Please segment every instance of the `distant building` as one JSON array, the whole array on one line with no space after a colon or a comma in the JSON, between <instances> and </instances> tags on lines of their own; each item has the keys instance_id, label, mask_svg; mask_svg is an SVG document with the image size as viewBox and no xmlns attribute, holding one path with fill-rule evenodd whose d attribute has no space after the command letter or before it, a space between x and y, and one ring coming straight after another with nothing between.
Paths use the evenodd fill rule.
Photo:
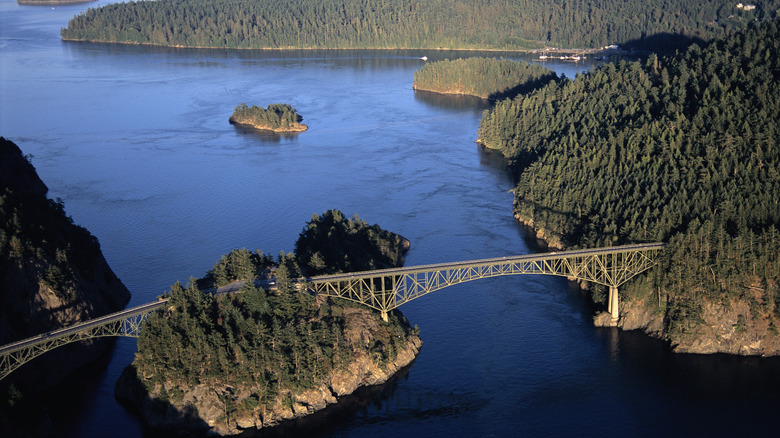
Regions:
<instances>
[{"instance_id":1,"label":"distant building","mask_svg":"<svg viewBox=\"0 0 780 438\"><path fill-rule=\"evenodd\" d=\"M747 11L755 10L756 6L752 4L743 5L742 3L738 3L737 5L737 9L741 9Z\"/></svg>"}]
</instances>

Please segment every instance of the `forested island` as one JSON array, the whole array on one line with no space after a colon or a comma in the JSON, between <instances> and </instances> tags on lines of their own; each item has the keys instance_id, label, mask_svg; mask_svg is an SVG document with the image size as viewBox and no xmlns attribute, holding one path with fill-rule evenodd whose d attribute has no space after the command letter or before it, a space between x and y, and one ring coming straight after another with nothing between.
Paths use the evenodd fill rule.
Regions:
<instances>
[{"instance_id":1,"label":"forested island","mask_svg":"<svg viewBox=\"0 0 780 438\"><path fill-rule=\"evenodd\" d=\"M555 81L532 93L501 102L483 115L478 134L480 144L500 150L510 161L517 180L514 212L520 221L531 226L553 247L593 247L633 242L668 241L661 264L642 280L631 282L621 292L621 326L626 329L641 328L655 336L668 339L676 351L713 352L764 355L780 355L780 150L778 146L780 131L780 20L774 20L671 57L650 56L645 62L609 63L571 80ZM596 301L604 301L603 290L594 290Z\"/></svg>"},{"instance_id":2,"label":"forested island","mask_svg":"<svg viewBox=\"0 0 780 438\"><path fill-rule=\"evenodd\" d=\"M673 49L683 47L692 41L701 41L722 36L743 28L749 23L774 17L780 7L780 0L767 0L751 10L736 7L738 2L730 0L695 2L685 0L598 2L586 0L494 0L487 2L464 0L385 0L380 2L365 0L281 0L270 2L247 0L160 0L110 4L89 10L73 18L60 33L64 40L126 43L181 47L263 49L312 48L328 49L341 48L372 49L400 48L413 49L535 50L551 47L566 48L598 48L613 44L632 48Z\"/></svg>"},{"instance_id":3,"label":"forested island","mask_svg":"<svg viewBox=\"0 0 780 438\"><path fill-rule=\"evenodd\" d=\"M439 61L427 63L414 74L413 89L448 94L464 94L494 100L514 96L540 87L557 78L555 72L538 64L501 59L478 57Z\"/></svg>"},{"instance_id":4,"label":"forested island","mask_svg":"<svg viewBox=\"0 0 780 438\"><path fill-rule=\"evenodd\" d=\"M322 272L318 260L328 260L328 272L343 272L368 266L401 266L410 242L400 236L367 224L357 216L348 220L339 210L330 210L321 215L315 215L300 234L294 254L280 254L277 260L259 251L235 250L220 259L204 278L190 281L188 285L174 284L167 294L170 298L165 310L149 317L139 338L136 357L117 384L117 397L137 409L145 423L154 428L221 435L235 434L248 430L266 428L319 411L360 387L383 383L414 360L422 344L416 328L411 328L400 311L389 312L389 322L383 322L377 312L357 303L308 294L297 290L293 281L302 275ZM200 289L235 282L244 281L239 293L217 296ZM267 290L256 285L255 280L274 279L276 287Z\"/></svg>"},{"instance_id":5,"label":"forested island","mask_svg":"<svg viewBox=\"0 0 780 438\"><path fill-rule=\"evenodd\" d=\"M98 240L84 228L77 225L66 215L62 201L47 199L48 189L29 160L13 142L0 137L0 346L120 310L129 302L130 294L111 269L102 254ZM37 398L41 391L61 381L70 373L99 356L107 347L106 340L94 339L64 346L46 354L46 360L34 360L0 381L0 429L11 436L47 436L53 432L45 409Z\"/></svg>"},{"instance_id":6,"label":"forested island","mask_svg":"<svg viewBox=\"0 0 780 438\"><path fill-rule=\"evenodd\" d=\"M229 118L229 123L254 129L271 131L279 133L294 133L306 131L309 127L300 123L303 119L291 105L287 104L272 104L265 108L253 105L249 108L244 102L235 108L233 113Z\"/></svg>"}]
</instances>

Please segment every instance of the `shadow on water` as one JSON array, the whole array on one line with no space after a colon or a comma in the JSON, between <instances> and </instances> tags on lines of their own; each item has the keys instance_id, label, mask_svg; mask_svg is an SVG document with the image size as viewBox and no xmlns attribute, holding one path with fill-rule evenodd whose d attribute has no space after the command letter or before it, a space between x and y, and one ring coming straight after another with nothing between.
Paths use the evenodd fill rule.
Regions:
<instances>
[{"instance_id":1,"label":"shadow on water","mask_svg":"<svg viewBox=\"0 0 780 438\"><path fill-rule=\"evenodd\" d=\"M266 431L258 431L240 435L241 437L262 438L275 438L296 436L317 437L338 436L340 432L360 427L393 423L397 424L414 423L421 420L451 418L477 410L488 403L484 398L466 395L431 393L422 394L399 391L399 383L409 379L409 372L414 362L401 370L389 381L382 385L361 388L351 395L340 398L338 403L306 417L288 422ZM392 409L386 408L390 402L394 405Z\"/></svg>"},{"instance_id":2,"label":"shadow on water","mask_svg":"<svg viewBox=\"0 0 780 438\"><path fill-rule=\"evenodd\" d=\"M220 67L235 61L244 66L266 67L270 65L288 66L302 62L311 65L317 63L332 65L338 68L347 68L359 71L385 71L389 69L405 69L409 67L424 65L419 50L359 50L339 49L335 50L319 49L251 49L241 50L169 47L111 43L94 43L74 41L65 41L63 47L75 55L98 58L104 56L108 52L114 55L131 58L136 57L166 59L192 64L198 67Z\"/></svg>"},{"instance_id":3,"label":"shadow on water","mask_svg":"<svg viewBox=\"0 0 780 438\"><path fill-rule=\"evenodd\" d=\"M21 394L22 398L11 407L0 406L0 436L15 436L26 437L57 436L61 433L71 433L82 420L81 415L95 400L106 377L108 368L114 352L115 340L110 338L99 340L100 345L93 344L89 346L70 344L46 353L25 364L4 380L0 394L6 397L9 381ZM63 378L58 375L56 364L82 360L91 355L95 357ZM104 349L101 353L95 353L100 347Z\"/></svg>"},{"instance_id":4,"label":"shadow on water","mask_svg":"<svg viewBox=\"0 0 780 438\"><path fill-rule=\"evenodd\" d=\"M606 341L610 348L614 357L619 357L624 367L661 387L678 392L680 397L694 399L699 403L734 402L741 398L756 400L769 400L777 397L776 389L780 384L780 358L767 358L721 354L694 354L673 352L667 342L650 337L638 330L617 332L617 329L597 329L597 335Z\"/></svg>"},{"instance_id":5,"label":"shadow on water","mask_svg":"<svg viewBox=\"0 0 780 438\"><path fill-rule=\"evenodd\" d=\"M702 45L706 43L703 39L696 37L692 37L684 35L669 33L665 32L646 36L644 35L637 39L626 41L619 45L623 48L651 53L652 52L668 55L672 55L676 51L683 51L693 44Z\"/></svg>"},{"instance_id":6,"label":"shadow on water","mask_svg":"<svg viewBox=\"0 0 780 438\"><path fill-rule=\"evenodd\" d=\"M279 143L291 141L296 139L299 133L278 133L267 130L260 130L237 125L233 125L236 133L240 135L247 136L265 143L274 143L279 144Z\"/></svg>"},{"instance_id":7,"label":"shadow on water","mask_svg":"<svg viewBox=\"0 0 780 438\"><path fill-rule=\"evenodd\" d=\"M415 100L438 109L459 111L470 110L480 114L484 109L488 109L492 107L491 101L474 96L466 95L461 95L445 94L419 90L415 90L414 93Z\"/></svg>"},{"instance_id":8,"label":"shadow on water","mask_svg":"<svg viewBox=\"0 0 780 438\"><path fill-rule=\"evenodd\" d=\"M499 172L507 172L508 177L511 177L509 165L507 160L500 151L493 149L487 148L481 145L477 144L476 147L478 151L480 164L481 166L492 169Z\"/></svg>"},{"instance_id":9,"label":"shadow on water","mask_svg":"<svg viewBox=\"0 0 780 438\"><path fill-rule=\"evenodd\" d=\"M42 404L46 407L53 425L59 433L71 433L78 428L79 424L83 421L81 414L88 411L88 407L94 403L108 374L109 366L115 353L117 338L107 338L100 341L105 344L105 350L94 359L72 372L61 382L43 391L39 397ZM56 351L48 353L48 360L57 360L53 355Z\"/></svg>"}]
</instances>

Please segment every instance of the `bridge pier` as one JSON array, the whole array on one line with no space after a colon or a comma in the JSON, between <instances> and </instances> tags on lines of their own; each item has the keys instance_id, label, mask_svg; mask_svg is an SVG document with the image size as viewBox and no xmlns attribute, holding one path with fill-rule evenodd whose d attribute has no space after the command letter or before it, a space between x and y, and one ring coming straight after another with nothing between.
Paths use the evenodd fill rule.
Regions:
<instances>
[{"instance_id":1,"label":"bridge pier","mask_svg":"<svg viewBox=\"0 0 780 438\"><path fill-rule=\"evenodd\" d=\"M384 322L388 322L388 315L386 311L381 311L381 317Z\"/></svg>"},{"instance_id":2,"label":"bridge pier","mask_svg":"<svg viewBox=\"0 0 780 438\"><path fill-rule=\"evenodd\" d=\"M609 290L608 307L608 311L611 315L613 324L617 322L619 318L619 301L618 288L614 286L610 286Z\"/></svg>"}]
</instances>

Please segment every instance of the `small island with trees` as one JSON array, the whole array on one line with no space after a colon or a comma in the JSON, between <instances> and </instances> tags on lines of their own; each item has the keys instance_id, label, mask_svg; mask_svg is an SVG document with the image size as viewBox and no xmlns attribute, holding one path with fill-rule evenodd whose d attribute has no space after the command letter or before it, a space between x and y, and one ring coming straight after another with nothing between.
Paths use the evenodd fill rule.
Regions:
<instances>
[{"instance_id":1,"label":"small island with trees","mask_svg":"<svg viewBox=\"0 0 780 438\"><path fill-rule=\"evenodd\" d=\"M558 78L555 72L538 64L501 59L478 57L454 59L428 63L414 74L413 88L418 91L426 91L447 94L459 94L476 96L484 99L497 100L528 92L541 87Z\"/></svg>"},{"instance_id":2,"label":"small island with trees","mask_svg":"<svg viewBox=\"0 0 780 438\"><path fill-rule=\"evenodd\" d=\"M303 119L291 105L287 104L272 104L265 108L253 105L249 108L244 102L235 108L233 113L229 119L229 123L248 128L265 131L272 131L278 133L295 133L307 131L308 127L304 124L300 123Z\"/></svg>"},{"instance_id":3,"label":"small island with trees","mask_svg":"<svg viewBox=\"0 0 780 438\"><path fill-rule=\"evenodd\" d=\"M356 216L347 219L339 210L329 210L321 215L314 215L299 236L294 254L282 252L277 259L261 252L237 249L220 258L206 276L198 280L191 279L187 285L174 284L166 295L170 298L164 310L148 316L138 341L138 352L117 383L116 396L139 413L146 425L155 429L210 435L232 435L259 429L267 429L321 410L360 388L385 383L415 359L422 345L418 332L398 310L390 311L388 322L383 321L378 312L355 302L306 293L295 285L298 278L326 272L346 272L370 268L402 266L410 242L399 235L368 224ZM222 294L215 288L229 284L242 285L239 292Z\"/></svg>"}]
</instances>

